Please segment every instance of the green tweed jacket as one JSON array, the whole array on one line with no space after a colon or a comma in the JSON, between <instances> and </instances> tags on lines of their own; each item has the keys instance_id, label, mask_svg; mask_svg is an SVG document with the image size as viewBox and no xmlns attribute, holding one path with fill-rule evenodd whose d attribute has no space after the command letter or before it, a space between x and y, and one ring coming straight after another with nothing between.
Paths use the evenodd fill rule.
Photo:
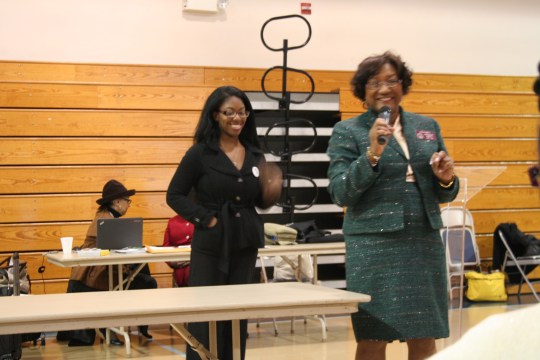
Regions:
<instances>
[{"instance_id":1,"label":"green tweed jacket","mask_svg":"<svg viewBox=\"0 0 540 360\"><path fill-rule=\"evenodd\" d=\"M405 191L407 166L409 162L395 138L391 137L376 167L372 168L365 153L369 144L369 131L377 117L375 112L369 111L361 115L338 123L334 127L327 151L330 161L328 172L329 183L328 190L334 203L340 206L347 207L343 227L344 234L378 233L396 231L404 228L403 195ZM439 204L452 201L457 196L459 189L459 179L448 189L441 187L429 164L432 154L439 151L447 151L440 133L440 128L436 121L427 117L403 111L400 107L400 119L410 155L410 161L423 201L426 214L433 229L438 229L442 227Z\"/></svg>"}]
</instances>

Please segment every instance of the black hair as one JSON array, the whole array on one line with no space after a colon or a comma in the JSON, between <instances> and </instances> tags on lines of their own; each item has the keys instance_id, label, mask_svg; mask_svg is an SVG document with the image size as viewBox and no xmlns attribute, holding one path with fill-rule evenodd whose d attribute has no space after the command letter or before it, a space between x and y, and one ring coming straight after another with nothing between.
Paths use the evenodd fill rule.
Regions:
<instances>
[{"instance_id":1,"label":"black hair","mask_svg":"<svg viewBox=\"0 0 540 360\"><path fill-rule=\"evenodd\" d=\"M208 97L201 113L201 115L195 131L194 139L194 143L218 143L220 135L220 130L218 122L214 119L214 114L219 111L223 103L231 97L237 97L242 100L246 111L250 113L241 132L239 137L241 142L245 144L250 144L260 149L260 145L258 140L256 128L255 115L250 101L246 94L241 90L232 86L222 86L214 90Z\"/></svg>"},{"instance_id":2,"label":"black hair","mask_svg":"<svg viewBox=\"0 0 540 360\"><path fill-rule=\"evenodd\" d=\"M412 84L412 72L402 60L399 56L388 51L380 55L374 55L363 60L359 65L350 83L352 88L353 94L360 100L365 101L366 97L366 83L379 72L383 65L390 64L396 71L400 80L402 81L402 90L404 95L408 93L409 89Z\"/></svg>"}]
</instances>

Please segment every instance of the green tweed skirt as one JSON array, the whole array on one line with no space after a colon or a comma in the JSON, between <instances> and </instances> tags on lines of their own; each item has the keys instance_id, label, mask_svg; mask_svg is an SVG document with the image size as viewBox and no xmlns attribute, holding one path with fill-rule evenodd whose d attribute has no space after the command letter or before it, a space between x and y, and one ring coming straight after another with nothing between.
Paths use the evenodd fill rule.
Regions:
<instances>
[{"instance_id":1,"label":"green tweed skirt","mask_svg":"<svg viewBox=\"0 0 540 360\"><path fill-rule=\"evenodd\" d=\"M352 314L352 322L356 340L380 340L387 341L426 338L444 338L449 336L447 284L445 251L438 230L432 229L425 213L418 187L413 183L408 183L404 197L404 214L405 227L402 231L374 234L347 235L345 239L346 243L346 277L348 290L372 295L372 302L359 304L359 312Z\"/></svg>"}]
</instances>

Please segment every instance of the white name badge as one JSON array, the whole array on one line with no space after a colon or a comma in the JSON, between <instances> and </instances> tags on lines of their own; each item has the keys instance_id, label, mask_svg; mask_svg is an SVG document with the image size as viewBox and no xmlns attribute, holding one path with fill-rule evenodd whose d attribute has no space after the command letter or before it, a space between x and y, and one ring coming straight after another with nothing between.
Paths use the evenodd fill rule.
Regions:
<instances>
[{"instance_id":1,"label":"white name badge","mask_svg":"<svg viewBox=\"0 0 540 360\"><path fill-rule=\"evenodd\" d=\"M253 167L252 168L252 172L254 176L258 178L260 174L259 169L255 166Z\"/></svg>"}]
</instances>

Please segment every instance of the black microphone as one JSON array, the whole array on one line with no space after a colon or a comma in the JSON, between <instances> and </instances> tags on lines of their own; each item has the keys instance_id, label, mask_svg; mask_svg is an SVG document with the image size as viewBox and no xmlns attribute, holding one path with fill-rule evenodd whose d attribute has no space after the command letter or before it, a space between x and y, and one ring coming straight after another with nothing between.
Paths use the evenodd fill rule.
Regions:
<instances>
[{"instance_id":1,"label":"black microphone","mask_svg":"<svg viewBox=\"0 0 540 360\"><path fill-rule=\"evenodd\" d=\"M378 118L383 118L388 125L390 121L391 111L391 110L388 106L383 106L380 110L379 109ZM388 137L383 135L379 135L377 139L378 143L381 145L385 144L387 141Z\"/></svg>"}]
</instances>

